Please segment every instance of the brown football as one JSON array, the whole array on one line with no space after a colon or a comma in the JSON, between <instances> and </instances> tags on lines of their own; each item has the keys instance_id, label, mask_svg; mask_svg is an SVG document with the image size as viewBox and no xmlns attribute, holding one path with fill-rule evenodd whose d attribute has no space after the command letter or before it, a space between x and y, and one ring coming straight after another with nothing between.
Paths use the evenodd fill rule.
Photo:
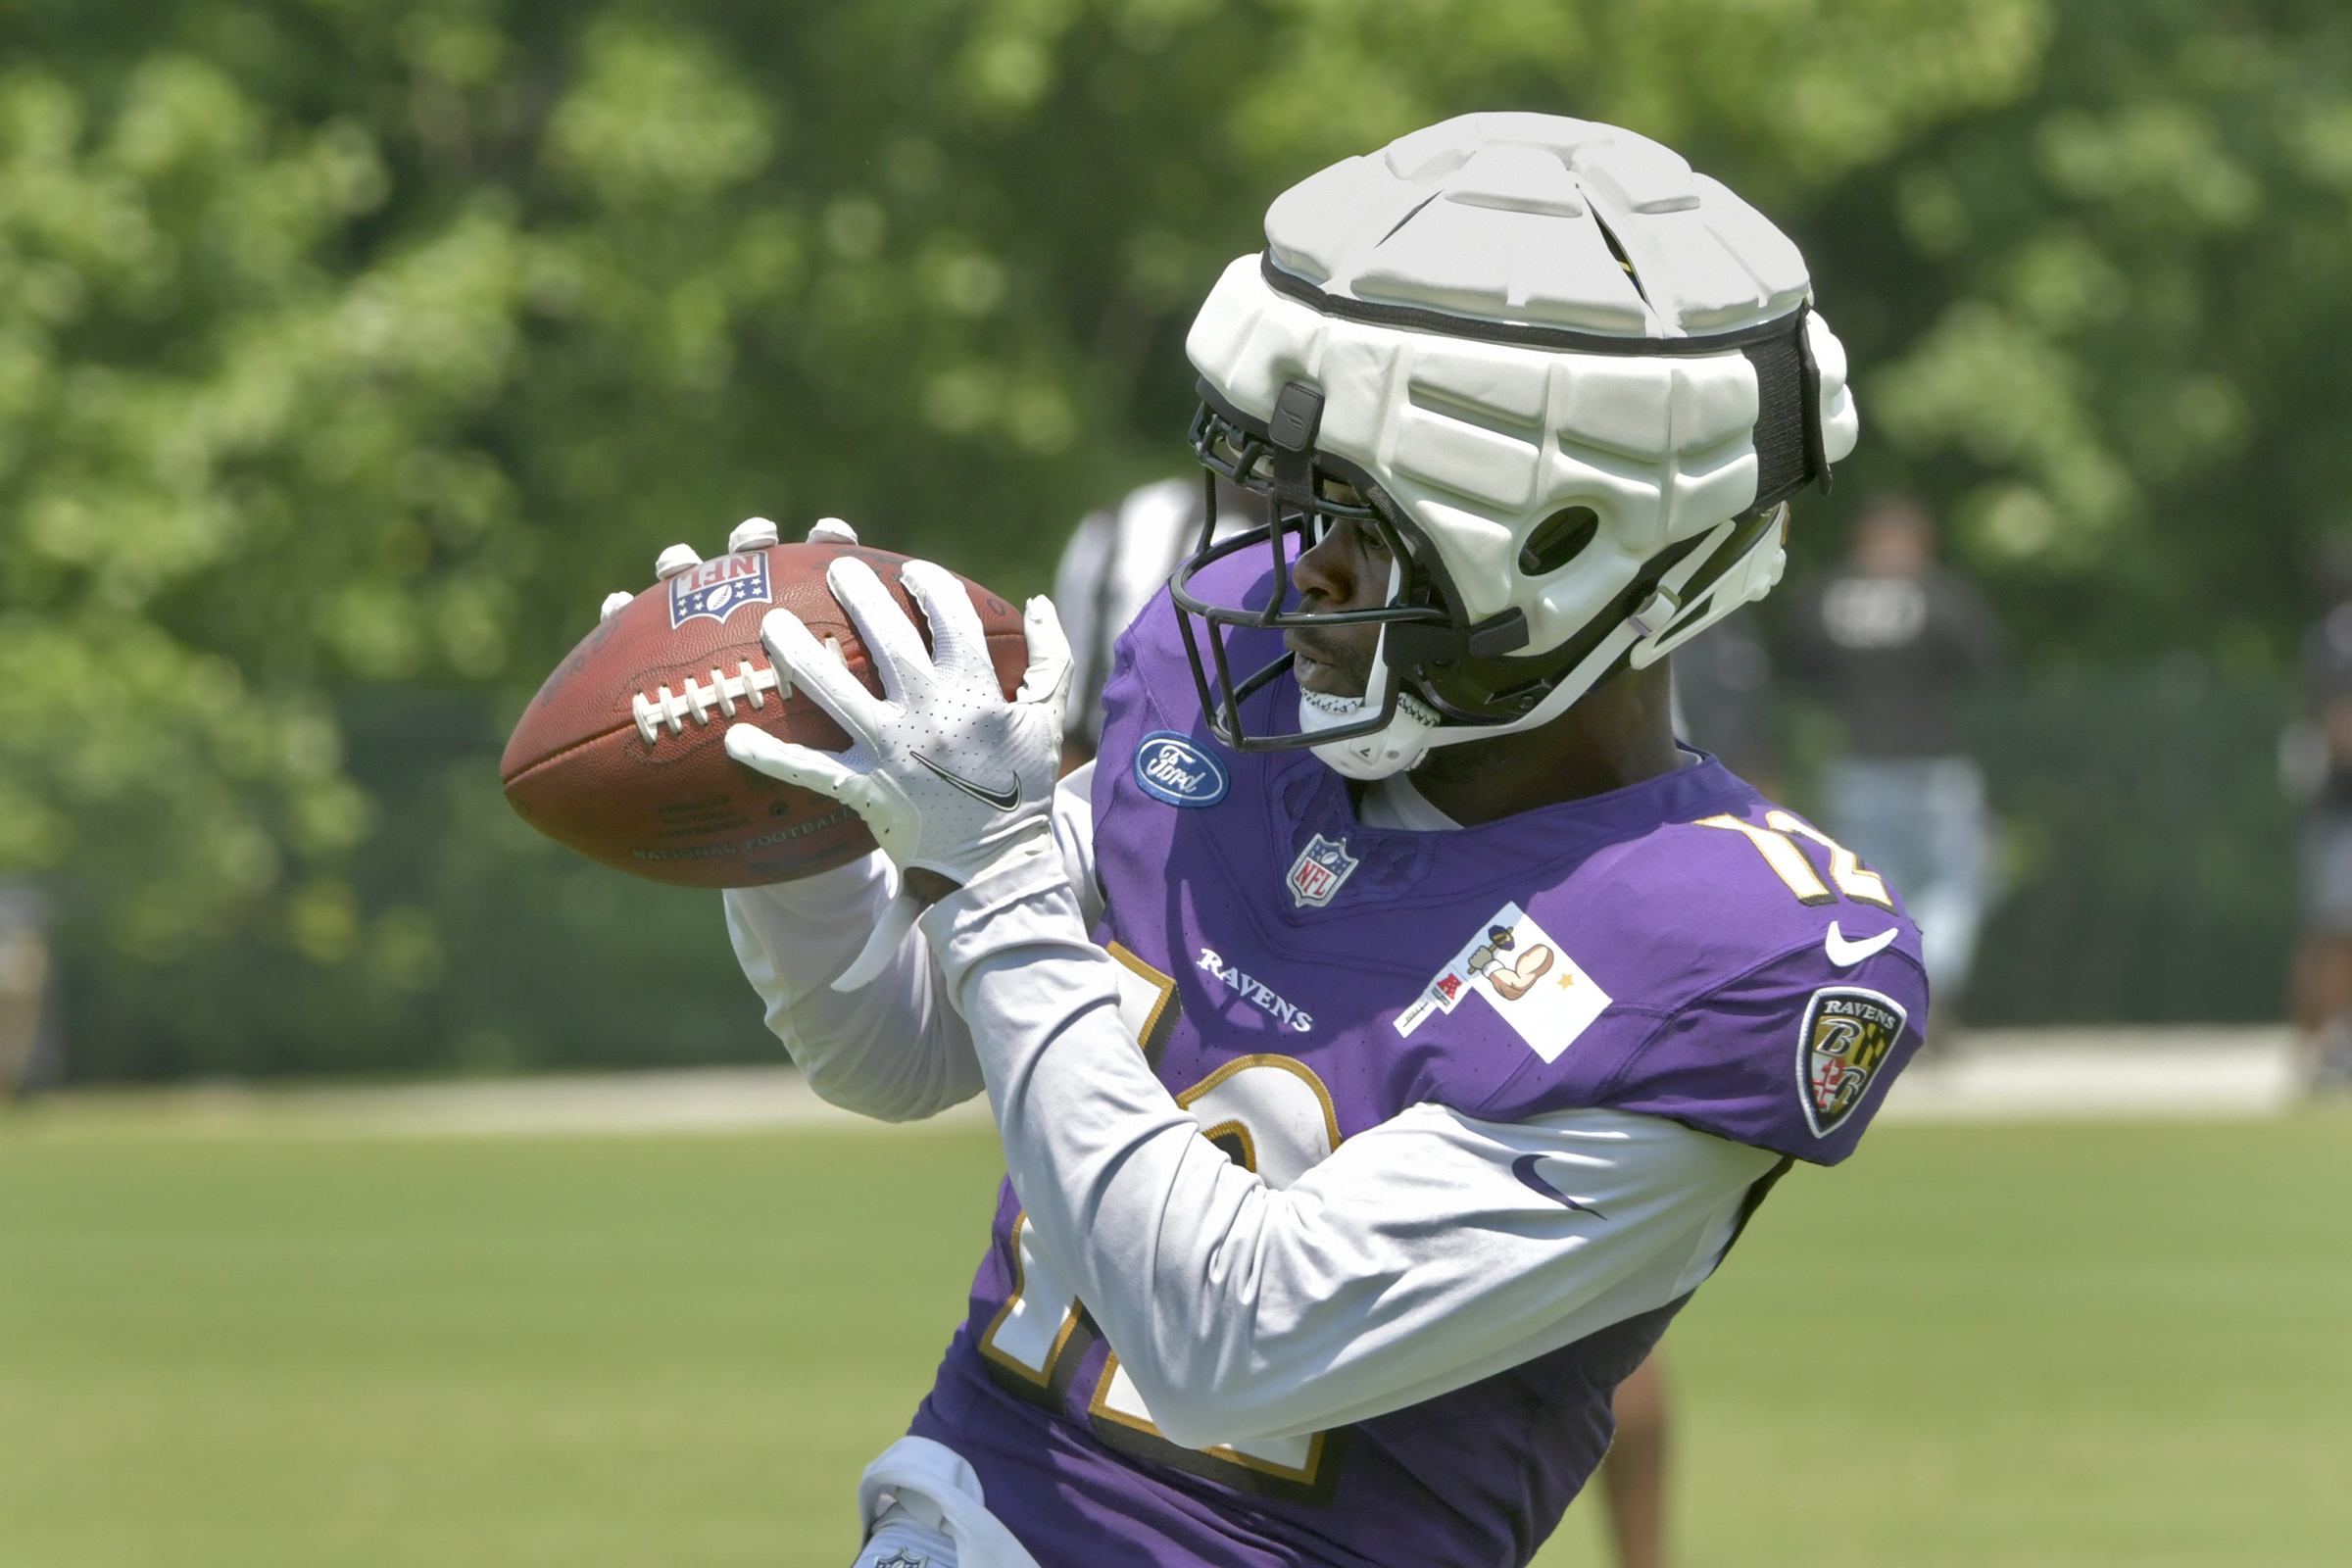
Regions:
<instances>
[{"instance_id":1,"label":"brown football","mask_svg":"<svg viewBox=\"0 0 2352 1568\"><path fill-rule=\"evenodd\" d=\"M722 734L732 722L753 722L783 739L825 750L844 750L850 739L808 697L773 670L760 640L760 621L771 609L791 609L878 696L881 689L861 643L824 579L828 564L844 554L864 560L920 626L922 620L899 580L905 557L853 544L782 544L715 558L655 586L597 626L554 670L524 712L505 751L500 770L509 802L533 827L593 859L660 882L698 887L739 887L790 881L845 864L875 847L860 817L836 802L760 775L727 757ZM1020 612L1007 601L966 581L1006 697L1017 691L1028 659Z\"/></svg>"}]
</instances>

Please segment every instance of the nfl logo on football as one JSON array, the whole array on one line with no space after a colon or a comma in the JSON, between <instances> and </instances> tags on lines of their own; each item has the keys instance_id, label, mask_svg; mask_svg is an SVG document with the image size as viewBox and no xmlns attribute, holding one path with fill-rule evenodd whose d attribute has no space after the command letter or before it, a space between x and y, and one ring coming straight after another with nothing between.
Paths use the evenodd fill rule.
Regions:
<instances>
[{"instance_id":1,"label":"nfl logo on football","mask_svg":"<svg viewBox=\"0 0 2352 1568\"><path fill-rule=\"evenodd\" d=\"M1302 851L1289 872L1288 885L1297 906L1302 908L1326 906L1360 861L1348 854L1344 840L1335 842L1316 834Z\"/></svg>"},{"instance_id":2,"label":"nfl logo on football","mask_svg":"<svg viewBox=\"0 0 2352 1568\"><path fill-rule=\"evenodd\" d=\"M706 616L723 622L729 612L747 602L770 603L767 554L762 550L725 556L700 564L670 578L670 617L673 630L693 618Z\"/></svg>"}]
</instances>

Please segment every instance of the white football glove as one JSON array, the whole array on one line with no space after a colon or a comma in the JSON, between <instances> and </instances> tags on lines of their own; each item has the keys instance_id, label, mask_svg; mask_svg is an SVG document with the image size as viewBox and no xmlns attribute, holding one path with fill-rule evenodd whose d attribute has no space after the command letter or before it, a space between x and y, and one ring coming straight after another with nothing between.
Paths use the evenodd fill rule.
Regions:
<instances>
[{"instance_id":1,"label":"white football glove","mask_svg":"<svg viewBox=\"0 0 2352 1568\"><path fill-rule=\"evenodd\" d=\"M728 755L758 771L842 802L858 811L900 871L924 868L959 885L1020 857L1052 852L1051 803L1059 768L1062 715L1071 676L1071 653L1050 600L1030 599L1023 620L1031 659L1015 700L1004 701L989 655L984 628L962 583L944 568L917 560L902 568L902 580L930 624L933 652L865 562L846 556L828 566L827 583L856 625L885 692L878 700L789 611L773 611L763 621L762 638L771 661L850 733L854 745L839 755L788 743L746 721L728 729ZM881 969L921 906L903 892L837 989L854 990Z\"/></svg>"}]
</instances>

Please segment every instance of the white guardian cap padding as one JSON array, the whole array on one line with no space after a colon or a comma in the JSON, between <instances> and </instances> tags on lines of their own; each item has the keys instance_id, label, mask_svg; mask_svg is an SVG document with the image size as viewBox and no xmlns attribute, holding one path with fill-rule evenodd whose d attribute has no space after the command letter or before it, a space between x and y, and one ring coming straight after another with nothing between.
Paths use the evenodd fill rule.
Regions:
<instances>
[{"instance_id":1,"label":"white guardian cap padding","mask_svg":"<svg viewBox=\"0 0 2352 1568\"><path fill-rule=\"evenodd\" d=\"M1267 212L1267 251L1229 266L1197 318L1187 342L1204 402L1193 437L1205 466L1274 500L1271 528L1199 552L1175 579L1179 608L1218 638L1222 627L1338 624L1280 598L1261 612L1201 604L1187 585L1200 566L1249 545L1305 549L1334 516L1354 516L1388 534L1402 569L1388 609L1349 615L1385 624L1364 702L1303 701L1296 735L1244 735L1238 703L1281 672L1273 665L1239 683L1195 662L1219 739L1246 750L1309 745L1342 772L1373 778L1415 765L1427 748L1547 723L1625 660L1642 667L1780 580L1788 500L1853 449L1858 426L1841 347L1812 307L1803 258L1767 219L1663 145L1616 127L1532 113L1458 117L1325 170L1281 195Z\"/></svg>"}]
</instances>

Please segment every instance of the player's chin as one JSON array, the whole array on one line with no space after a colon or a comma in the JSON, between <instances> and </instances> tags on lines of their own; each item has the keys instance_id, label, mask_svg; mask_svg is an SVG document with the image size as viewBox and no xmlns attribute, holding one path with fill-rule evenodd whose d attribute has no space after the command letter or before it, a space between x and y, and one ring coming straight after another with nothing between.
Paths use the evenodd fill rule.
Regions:
<instances>
[{"instance_id":1,"label":"player's chin","mask_svg":"<svg viewBox=\"0 0 2352 1568\"><path fill-rule=\"evenodd\" d=\"M1301 688L1318 694L1343 698L1361 699L1369 684L1369 659L1346 659L1337 652L1309 642L1295 631L1286 635L1286 643L1294 656L1293 674Z\"/></svg>"}]
</instances>

